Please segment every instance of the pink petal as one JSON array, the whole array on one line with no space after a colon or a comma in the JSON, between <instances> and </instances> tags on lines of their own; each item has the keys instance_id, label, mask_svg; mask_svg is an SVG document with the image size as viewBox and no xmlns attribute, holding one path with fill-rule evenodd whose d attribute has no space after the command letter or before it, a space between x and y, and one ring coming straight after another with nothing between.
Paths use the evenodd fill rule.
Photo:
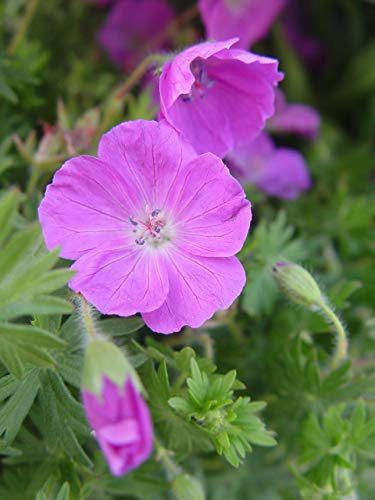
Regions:
<instances>
[{"instance_id":1,"label":"pink petal","mask_svg":"<svg viewBox=\"0 0 375 500\"><path fill-rule=\"evenodd\" d=\"M285 0L243 0L230 2L230 0L200 0L199 5L206 31L206 37L221 40L236 36L240 38L236 46L246 49L252 44L262 39L267 35L272 23L285 5Z\"/></svg>"},{"instance_id":2,"label":"pink petal","mask_svg":"<svg viewBox=\"0 0 375 500\"><path fill-rule=\"evenodd\" d=\"M98 152L99 158L107 162L123 176L137 194L140 209L144 210L147 204L153 210L161 207L173 183L175 177L182 166L197 155L191 146L181 139L178 133L171 126L164 122L138 120L133 122L125 122L111 129L108 133L104 134L99 144Z\"/></svg>"},{"instance_id":3,"label":"pink petal","mask_svg":"<svg viewBox=\"0 0 375 500\"><path fill-rule=\"evenodd\" d=\"M224 41L212 42L206 42L195 45L186 49L170 62L168 62L164 65L162 73L160 77L160 90L163 95L161 106L161 111L163 115L168 114L168 108L173 105L179 95L189 93L191 87L195 79L190 68L190 64L194 59L198 58L206 59L220 51L229 48L238 41L238 38L232 38Z\"/></svg>"},{"instance_id":4,"label":"pink petal","mask_svg":"<svg viewBox=\"0 0 375 500\"><path fill-rule=\"evenodd\" d=\"M256 183L257 187L269 195L291 200L297 198L301 192L306 190L311 186L311 181L308 167L303 156L296 150L289 148L277 148L274 153L267 161L264 165L264 168Z\"/></svg>"},{"instance_id":5,"label":"pink petal","mask_svg":"<svg viewBox=\"0 0 375 500\"><path fill-rule=\"evenodd\" d=\"M122 316L129 316L141 311L151 311L158 308L164 301L169 289L167 273L158 253L146 249L134 243L130 246L121 245L121 241L109 241L99 249L87 253L75 262L72 268L78 271L76 276L69 283L70 287L75 291L80 293L104 314L116 314Z\"/></svg>"},{"instance_id":6,"label":"pink petal","mask_svg":"<svg viewBox=\"0 0 375 500\"><path fill-rule=\"evenodd\" d=\"M121 446L126 445L137 442L140 436L138 423L136 419L129 419L129 418L110 425L103 426L98 430L97 435L100 440L104 440L112 445L117 446Z\"/></svg>"},{"instance_id":7,"label":"pink petal","mask_svg":"<svg viewBox=\"0 0 375 500\"><path fill-rule=\"evenodd\" d=\"M119 176L107 163L90 156L79 156L64 163L60 170L56 172L52 184L47 187L46 194L39 207L39 219L41 223L46 244L50 250L59 245L63 248L60 255L65 258L75 259L109 239L122 238L125 243L124 229L129 226L129 213L133 212L132 204L133 200L128 195L130 188L126 181Z\"/></svg>"},{"instance_id":8,"label":"pink petal","mask_svg":"<svg viewBox=\"0 0 375 500\"><path fill-rule=\"evenodd\" d=\"M282 133L293 133L301 135L311 139L316 138L320 125L320 116L318 112L311 107L303 104L290 104L278 112L269 120L268 125L272 131Z\"/></svg>"},{"instance_id":9,"label":"pink petal","mask_svg":"<svg viewBox=\"0 0 375 500\"><path fill-rule=\"evenodd\" d=\"M103 377L102 394L98 396L82 389L82 397L86 414L91 427L96 430L105 425L117 422L121 414L120 397L119 387L106 377Z\"/></svg>"},{"instance_id":10,"label":"pink petal","mask_svg":"<svg viewBox=\"0 0 375 500\"><path fill-rule=\"evenodd\" d=\"M153 331L166 334L177 332L185 325L198 328L219 309L225 309L229 307L242 291L246 279L244 269L236 257L218 258L208 258L192 256L176 250L168 253L169 262L168 271L170 286L170 291L164 304L156 311L141 314L146 323Z\"/></svg>"},{"instance_id":11,"label":"pink petal","mask_svg":"<svg viewBox=\"0 0 375 500\"><path fill-rule=\"evenodd\" d=\"M135 461L137 465L142 462L151 454L153 447L153 426L149 410L147 405L136 388L130 377L126 382L125 393L126 396L122 399L122 411L124 411L124 407L131 406L137 419L140 430L141 430L137 447L137 451L134 455Z\"/></svg>"},{"instance_id":12,"label":"pink petal","mask_svg":"<svg viewBox=\"0 0 375 500\"><path fill-rule=\"evenodd\" d=\"M170 210L175 214L177 242L182 251L209 257L228 257L238 252L242 247L247 235L251 219L251 209L250 204L245 198L245 194L239 182L232 177L227 168L219 158L212 154L206 153L193 160L176 179L174 194L174 208ZM173 203L171 198L168 203Z\"/></svg>"}]
</instances>

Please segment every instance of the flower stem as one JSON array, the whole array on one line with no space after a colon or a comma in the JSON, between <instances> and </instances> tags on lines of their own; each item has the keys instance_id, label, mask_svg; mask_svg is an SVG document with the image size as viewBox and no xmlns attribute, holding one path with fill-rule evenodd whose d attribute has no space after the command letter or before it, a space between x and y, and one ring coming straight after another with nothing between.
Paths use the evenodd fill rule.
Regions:
<instances>
[{"instance_id":1,"label":"flower stem","mask_svg":"<svg viewBox=\"0 0 375 500\"><path fill-rule=\"evenodd\" d=\"M12 55L16 52L24 37L26 33L30 23L33 17L39 2L39 0L30 0L27 4L22 18L20 22L19 26L10 43L8 49L8 53Z\"/></svg>"},{"instance_id":2,"label":"flower stem","mask_svg":"<svg viewBox=\"0 0 375 500\"><path fill-rule=\"evenodd\" d=\"M133 71L123 83L114 90L107 104L97 135L97 139L99 139L103 133L109 129L113 124L113 120L120 106L126 95L132 88L142 77L149 67L154 63L161 63L169 59L169 56L158 54L152 54L143 59L142 61Z\"/></svg>"},{"instance_id":3,"label":"flower stem","mask_svg":"<svg viewBox=\"0 0 375 500\"><path fill-rule=\"evenodd\" d=\"M93 317L91 311L91 307L90 305L81 294L77 294L80 302L80 310L82 319L87 333L90 340L97 340L98 336L96 331Z\"/></svg>"},{"instance_id":4,"label":"flower stem","mask_svg":"<svg viewBox=\"0 0 375 500\"><path fill-rule=\"evenodd\" d=\"M337 334L337 344L335 353L333 358L331 362L331 368L333 369L337 367L339 363L347 357L348 343L344 327L337 316L333 311L330 306L325 303L324 301L320 301L318 306L327 318L334 326L336 330Z\"/></svg>"},{"instance_id":5,"label":"flower stem","mask_svg":"<svg viewBox=\"0 0 375 500\"><path fill-rule=\"evenodd\" d=\"M181 470L170 457L170 452L164 447L156 436L154 436L154 441L157 452L157 460L161 461L171 479L172 479L182 472Z\"/></svg>"}]
</instances>

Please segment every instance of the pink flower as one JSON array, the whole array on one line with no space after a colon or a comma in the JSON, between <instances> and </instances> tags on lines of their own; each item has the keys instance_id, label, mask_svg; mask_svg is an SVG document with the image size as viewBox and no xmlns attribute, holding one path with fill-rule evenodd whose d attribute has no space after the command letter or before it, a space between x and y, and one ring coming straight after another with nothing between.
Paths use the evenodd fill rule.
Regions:
<instances>
[{"instance_id":1,"label":"pink flower","mask_svg":"<svg viewBox=\"0 0 375 500\"><path fill-rule=\"evenodd\" d=\"M254 183L258 189L271 196L275 196L284 199L294 199L298 197L301 192L307 190L311 184L308 168L302 155L297 151L293 149L284 147L276 148L273 143L271 138L265 133L261 133L254 141L250 142L247 146L233 150L227 155L226 160L233 174L245 184Z\"/></svg>"},{"instance_id":2,"label":"pink flower","mask_svg":"<svg viewBox=\"0 0 375 500\"><path fill-rule=\"evenodd\" d=\"M282 78L282 74L277 71L278 61L242 50L230 48L238 39L232 39L227 41L214 43L208 42L199 44L186 49L164 65L160 80L160 93L161 115L191 142L198 153L210 151L222 157L231 149L247 142L256 136L264 128L266 120L274 113L274 87Z\"/></svg>"},{"instance_id":3,"label":"pink flower","mask_svg":"<svg viewBox=\"0 0 375 500\"><path fill-rule=\"evenodd\" d=\"M127 316L140 312L147 325L156 332L165 333L178 332L185 324L195 328L200 326L218 310L228 308L240 293L245 283L245 273L239 261L233 255L240 250L247 235L251 218L251 210L242 188L219 158L211 154L197 156L190 146L181 140L177 132L167 124L140 120L121 124L103 136L99 145L98 157L80 156L67 161L55 175L39 208L39 216L48 249L61 245L61 257L77 260L73 266L77 273L70 283L71 288L80 293L103 313Z\"/></svg>"},{"instance_id":4,"label":"pink flower","mask_svg":"<svg viewBox=\"0 0 375 500\"><path fill-rule=\"evenodd\" d=\"M148 408L130 377L128 377L121 388L107 377L102 378L102 390L100 396L83 389L82 394L86 415L90 425L95 432L95 437L109 465L111 471L115 476L120 476L137 467L149 457L153 448L153 428Z\"/></svg>"},{"instance_id":5,"label":"pink flower","mask_svg":"<svg viewBox=\"0 0 375 500\"><path fill-rule=\"evenodd\" d=\"M281 11L285 4L286 0L199 0L199 6L206 30L206 38L219 40L223 40L234 37L240 37L236 46L246 49L254 43L266 37L272 24Z\"/></svg>"},{"instance_id":6,"label":"pink flower","mask_svg":"<svg viewBox=\"0 0 375 500\"><path fill-rule=\"evenodd\" d=\"M127 69L134 66L151 50L156 50L165 47L165 39L158 43L157 37L163 32L166 27L173 19L173 12L167 1L163 0L119 0L114 5L109 13L105 23L102 27L99 33L99 42L103 48L107 51L111 61L120 65Z\"/></svg>"},{"instance_id":7,"label":"pink flower","mask_svg":"<svg viewBox=\"0 0 375 500\"><path fill-rule=\"evenodd\" d=\"M282 91L276 88L275 113L267 123L267 127L274 132L285 133L295 133L310 139L315 139L318 134L320 126L320 116L318 112L310 106L302 104L288 104Z\"/></svg>"}]
</instances>

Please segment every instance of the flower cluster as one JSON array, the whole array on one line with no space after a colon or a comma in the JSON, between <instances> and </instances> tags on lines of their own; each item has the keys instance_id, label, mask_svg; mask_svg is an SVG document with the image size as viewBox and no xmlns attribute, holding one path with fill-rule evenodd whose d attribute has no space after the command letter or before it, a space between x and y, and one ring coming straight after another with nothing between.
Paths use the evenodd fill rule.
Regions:
<instances>
[{"instance_id":1,"label":"flower cluster","mask_svg":"<svg viewBox=\"0 0 375 500\"><path fill-rule=\"evenodd\" d=\"M227 309L241 293L246 279L244 269L235 255L240 251L247 236L251 220L251 206L240 183L231 174L223 159L240 181L253 183L268 194L291 200L310 186L310 177L303 157L296 151L286 148L276 148L264 127L273 131L299 133L310 138L315 137L320 119L312 109L302 105L288 104L276 88L283 76L278 70L278 61L244 50L252 43L264 37L273 21L285 4L284 0L271 1L243 0L237 2L200 0L199 4L209 37L219 38L216 42L202 42L187 48L166 62L161 70L158 91L159 121L138 120L121 123L102 136L96 156L77 156L66 161L56 173L39 207L39 218L48 250L60 246L61 257L75 261L72 267L77 273L70 282L71 288L95 306L101 313L128 316L140 313L151 331L168 334L179 331L186 325L197 329L219 309ZM88 419L113 474L121 475L142 463L152 452L152 422L138 383L123 354L112 344L99 339L89 343L86 349L82 395ZM127 69L135 65L146 49L162 48L168 40L161 36L173 17L166 0L115 0L99 2L100 6L110 5L111 10L99 36L100 43L107 50L112 61Z\"/></svg>"}]
</instances>

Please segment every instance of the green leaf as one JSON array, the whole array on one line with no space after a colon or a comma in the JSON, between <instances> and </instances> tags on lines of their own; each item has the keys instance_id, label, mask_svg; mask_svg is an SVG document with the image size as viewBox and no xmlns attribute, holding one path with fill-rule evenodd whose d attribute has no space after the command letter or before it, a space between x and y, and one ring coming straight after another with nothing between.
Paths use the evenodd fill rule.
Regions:
<instances>
[{"instance_id":1,"label":"green leaf","mask_svg":"<svg viewBox=\"0 0 375 500\"><path fill-rule=\"evenodd\" d=\"M6 402L0 409L0 435L3 435L5 441L8 445L12 443L20 429L20 428L32 405L40 387L38 377L38 370L34 369L28 371L23 379L17 382L13 379L14 392Z\"/></svg>"},{"instance_id":2,"label":"green leaf","mask_svg":"<svg viewBox=\"0 0 375 500\"><path fill-rule=\"evenodd\" d=\"M3 194L0 199L0 244L7 237L11 230L14 220L14 216L18 207L19 202L21 197L21 193L16 189L10 189Z\"/></svg>"},{"instance_id":3,"label":"green leaf","mask_svg":"<svg viewBox=\"0 0 375 500\"><path fill-rule=\"evenodd\" d=\"M127 318L115 318L105 319L101 321L98 325L99 330L104 334L114 337L125 335L136 332L141 329L144 325L142 318L138 316L135 316Z\"/></svg>"},{"instance_id":4,"label":"green leaf","mask_svg":"<svg viewBox=\"0 0 375 500\"><path fill-rule=\"evenodd\" d=\"M243 296L242 307L249 315L254 316L260 314L270 314L278 296L278 292L272 274L272 267L276 261L299 261L305 257L305 251L302 241L298 239L292 239L294 228L287 224L286 214L282 210L271 223L263 221L259 224L254 232L250 243L245 246L240 255L249 262L247 269L247 282Z\"/></svg>"},{"instance_id":5,"label":"green leaf","mask_svg":"<svg viewBox=\"0 0 375 500\"><path fill-rule=\"evenodd\" d=\"M79 402L75 400L65 385L61 377L57 374L49 370L40 374L40 382L44 389L39 394L39 398L42 411L43 421L43 426L42 431L49 448L56 453L62 452L87 466L92 466L91 461L84 451L79 441L79 437L83 437L87 438L90 434L89 428L85 418L82 406Z\"/></svg>"}]
</instances>

